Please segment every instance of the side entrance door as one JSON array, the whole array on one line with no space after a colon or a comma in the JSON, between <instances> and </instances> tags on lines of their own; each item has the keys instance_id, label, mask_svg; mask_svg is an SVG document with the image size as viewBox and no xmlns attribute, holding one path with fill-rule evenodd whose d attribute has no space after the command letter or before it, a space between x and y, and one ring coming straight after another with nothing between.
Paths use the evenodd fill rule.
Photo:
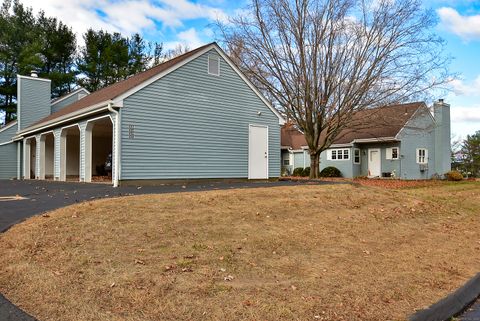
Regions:
<instances>
[{"instance_id":1,"label":"side entrance door","mask_svg":"<svg viewBox=\"0 0 480 321\"><path fill-rule=\"evenodd\" d=\"M368 149L368 176L371 177L380 177L381 175L381 156L380 149Z\"/></svg>"},{"instance_id":2,"label":"side entrance door","mask_svg":"<svg viewBox=\"0 0 480 321\"><path fill-rule=\"evenodd\" d=\"M268 126L254 125L249 125L249 144L248 167L248 179L268 179Z\"/></svg>"}]
</instances>

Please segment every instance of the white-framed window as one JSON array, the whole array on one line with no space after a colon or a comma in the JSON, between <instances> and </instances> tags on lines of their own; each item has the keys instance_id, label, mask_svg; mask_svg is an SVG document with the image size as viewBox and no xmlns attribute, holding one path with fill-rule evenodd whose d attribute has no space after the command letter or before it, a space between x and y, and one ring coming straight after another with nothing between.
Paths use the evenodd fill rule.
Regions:
<instances>
[{"instance_id":1,"label":"white-framed window","mask_svg":"<svg viewBox=\"0 0 480 321\"><path fill-rule=\"evenodd\" d=\"M420 148L416 149L416 159L418 164L427 164L428 162L428 149L424 148Z\"/></svg>"},{"instance_id":2,"label":"white-framed window","mask_svg":"<svg viewBox=\"0 0 480 321\"><path fill-rule=\"evenodd\" d=\"M360 149L356 148L354 150L354 155L353 160L354 164L360 164L361 162L361 156L360 152L361 153Z\"/></svg>"},{"instance_id":3,"label":"white-framed window","mask_svg":"<svg viewBox=\"0 0 480 321\"><path fill-rule=\"evenodd\" d=\"M283 161L283 165L285 166L289 166L290 164L290 159L288 158L284 158Z\"/></svg>"},{"instance_id":4,"label":"white-framed window","mask_svg":"<svg viewBox=\"0 0 480 321\"><path fill-rule=\"evenodd\" d=\"M330 160L349 160L350 158L350 150L348 149L332 149L327 151L327 159Z\"/></svg>"},{"instance_id":5,"label":"white-framed window","mask_svg":"<svg viewBox=\"0 0 480 321\"><path fill-rule=\"evenodd\" d=\"M209 55L208 58L208 74L211 75L219 76L220 74L220 57L215 55Z\"/></svg>"},{"instance_id":6,"label":"white-framed window","mask_svg":"<svg viewBox=\"0 0 480 321\"><path fill-rule=\"evenodd\" d=\"M387 148L386 151L386 159L389 160L398 160L399 158L399 147L394 147L390 148Z\"/></svg>"}]
</instances>

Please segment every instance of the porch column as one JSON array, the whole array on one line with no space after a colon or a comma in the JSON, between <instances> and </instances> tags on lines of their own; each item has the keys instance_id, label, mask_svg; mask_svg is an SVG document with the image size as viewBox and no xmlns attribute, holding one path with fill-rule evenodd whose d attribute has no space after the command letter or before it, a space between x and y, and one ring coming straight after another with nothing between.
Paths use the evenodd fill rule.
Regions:
<instances>
[{"instance_id":1,"label":"porch column","mask_svg":"<svg viewBox=\"0 0 480 321\"><path fill-rule=\"evenodd\" d=\"M62 130L59 136L60 137L59 150L59 180L62 181L66 181L66 130Z\"/></svg>"},{"instance_id":2,"label":"porch column","mask_svg":"<svg viewBox=\"0 0 480 321\"><path fill-rule=\"evenodd\" d=\"M45 135L41 135L43 136L38 136L37 141L37 150L40 150L37 154L37 166L38 170L36 171L40 174L38 174L38 179L44 180L45 178Z\"/></svg>"},{"instance_id":3,"label":"porch column","mask_svg":"<svg viewBox=\"0 0 480 321\"><path fill-rule=\"evenodd\" d=\"M35 179L39 179L40 177L40 170L41 150L40 135L36 135L35 138L36 143L35 162Z\"/></svg>"},{"instance_id":4,"label":"porch column","mask_svg":"<svg viewBox=\"0 0 480 321\"><path fill-rule=\"evenodd\" d=\"M80 135L80 159L79 178L80 182L85 182L86 162L85 142L86 130L87 123L85 122L81 122L83 123L79 123Z\"/></svg>"},{"instance_id":5,"label":"porch column","mask_svg":"<svg viewBox=\"0 0 480 321\"><path fill-rule=\"evenodd\" d=\"M26 139L24 139L23 142L24 149L23 150L23 178L26 179L30 179L30 169L31 171L30 164L30 156L31 158L30 152L31 148L30 147L30 141Z\"/></svg>"},{"instance_id":6,"label":"porch column","mask_svg":"<svg viewBox=\"0 0 480 321\"><path fill-rule=\"evenodd\" d=\"M56 182L60 179L60 138L61 130L58 129L53 131L54 141L54 160L53 177Z\"/></svg>"}]
</instances>

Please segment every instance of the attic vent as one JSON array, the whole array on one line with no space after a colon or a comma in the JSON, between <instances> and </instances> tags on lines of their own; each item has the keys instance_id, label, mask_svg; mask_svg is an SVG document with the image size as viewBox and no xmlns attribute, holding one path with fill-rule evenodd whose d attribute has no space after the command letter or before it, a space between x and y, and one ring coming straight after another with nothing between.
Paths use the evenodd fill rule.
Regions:
<instances>
[{"instance_id":1,"label":"attic vent","mask_svg":"<svg viewBox=\"0 0 480 321\"><path fill-rule=\"evenodd\" d=\"M217 56L213 55L209 55L208 58L208 74L212 75L219 76L220 72L220 58Z\"/></svg>"}]
</instances>

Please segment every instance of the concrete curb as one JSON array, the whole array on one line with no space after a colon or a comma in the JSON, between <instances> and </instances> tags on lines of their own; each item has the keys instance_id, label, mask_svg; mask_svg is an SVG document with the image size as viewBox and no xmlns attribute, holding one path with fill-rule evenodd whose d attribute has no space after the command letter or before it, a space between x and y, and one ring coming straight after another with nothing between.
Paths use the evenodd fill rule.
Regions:
<instances>
[{"instance_id":1,"label":"concrete curb","mask_svg":"<svg viewBox=\"0 0 480 321\"><path fill-rule=\"evenodd\" d=\"M471 303L480 296L480 273L476 273L478 274L475 276L454 292L438 302L423 310L418 311L409 318L410 321L443 321L447 320L463 311Z\"/></svg>"}]
</instances>

